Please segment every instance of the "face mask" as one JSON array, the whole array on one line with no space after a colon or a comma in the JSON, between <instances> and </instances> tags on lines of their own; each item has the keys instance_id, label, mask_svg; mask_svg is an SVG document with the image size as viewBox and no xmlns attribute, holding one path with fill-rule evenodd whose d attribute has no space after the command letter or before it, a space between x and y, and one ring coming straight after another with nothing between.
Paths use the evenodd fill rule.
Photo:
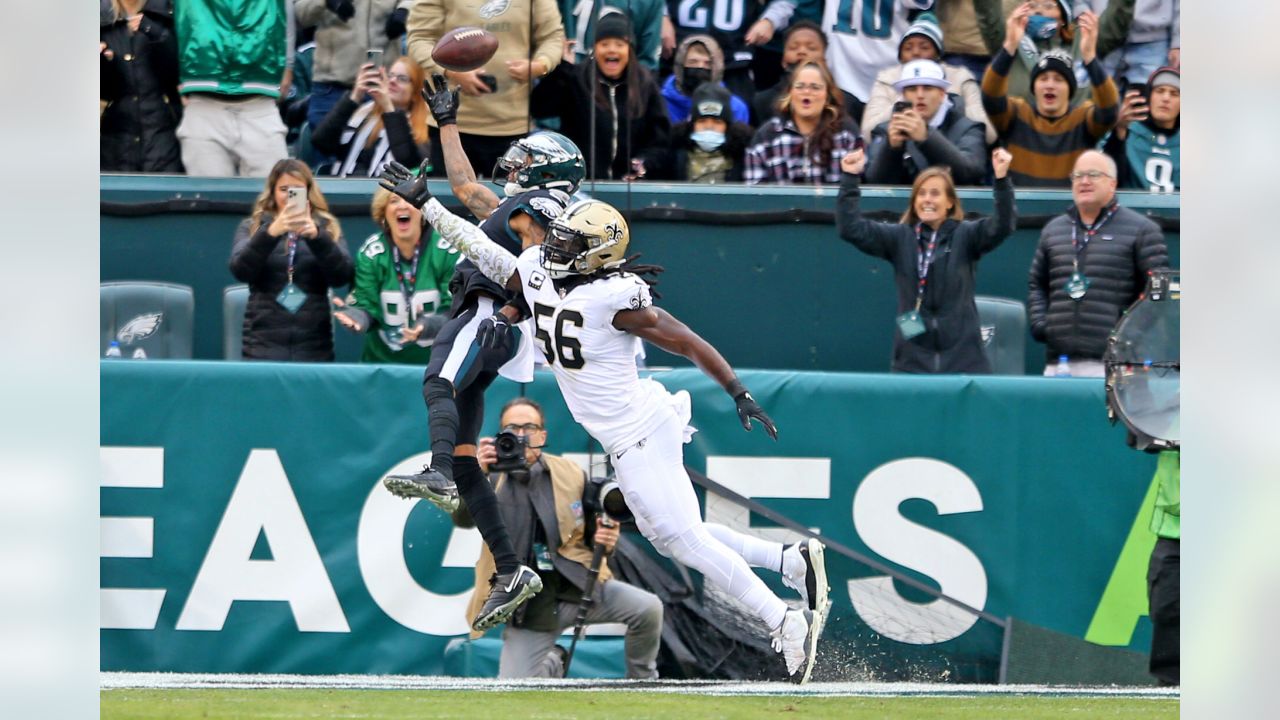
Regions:
<instances>
[{"instance_id":1,"label":"face mask","mask_svg":"<svg viewBox=\"0 0 1280 720\"><path fill-rule=\"evenodd\" d=\"M701 83L710 81L711 77L711 70L706 68L685 68L683 72L683 81L681 87L686 95L691 95Z\"/></svg>"},{"instance_id":2,"label":"face mask","mask_svg":"<svg viewBox=\"0 0 1280 720\"><path fill-rule=\"evenodd\" d=\"M706 152L712 152L720 148L725 143L725 134L721 132L709 130L693 132L690 137L698 146L701 149Z\"/></svg>"},{"instance_id":3,"label":"face mask","mask_svg":"<svg viewBox=\"0 0 1280 720\"><path fill-rule=\"evenodd\" d=\"M1040 15L1032 15L1028 20L1026 28L1026 34L1037 40L1046 40L1052 38L1058 30L1058 22L1048 17Z\"/></svg>"}]
</instances>

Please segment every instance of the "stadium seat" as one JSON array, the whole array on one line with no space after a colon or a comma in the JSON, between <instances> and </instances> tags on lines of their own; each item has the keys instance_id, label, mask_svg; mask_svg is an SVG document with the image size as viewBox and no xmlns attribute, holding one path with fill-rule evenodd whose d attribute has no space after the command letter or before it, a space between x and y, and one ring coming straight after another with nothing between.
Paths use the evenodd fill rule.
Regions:
<instances>
[{"instance_id":1,"label":"stadium seat","mask_svg":"<svg viewBox=\"0 0 1280 720\"><path fill-rule=\"evenodd\" d=\"M228 285L223 291L222 307L224 359L238 361L242 359L243 322L246 305L249 292L247 284Z\"/></svg>"},{"instance_id":2,"label":"stadium seat","mask_svg":"<svg viewBox=\"0 0 1280 720\"><path fill-rule=\"evenodd\" d=\"M188 359L192 357L193 337L194 293L190 286L159 282L137 281L100 283L100 356L105 355L112 340L118 341L122 358L145 357L149 359Z\"/></svg>"},{"instance_id":3,"label":"stadium seat","mask_svg":"<svg viewBox=\"0 0 1280 720\"><path fill-rule=\"evenodd\" d=\"M975 297L984 351L991 364L993 374L1014 375L1025 375L1025 355L1027 331L1027 318L1025 306L1019 301L1000 297L979 295Z\"/></svg>"}]
</instances>

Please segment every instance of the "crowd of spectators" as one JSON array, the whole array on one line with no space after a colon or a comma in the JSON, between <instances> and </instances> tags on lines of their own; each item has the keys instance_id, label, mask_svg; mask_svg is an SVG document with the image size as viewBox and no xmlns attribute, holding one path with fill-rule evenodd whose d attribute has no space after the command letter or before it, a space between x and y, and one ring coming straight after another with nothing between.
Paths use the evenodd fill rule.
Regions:
<instances>
[{"instance_id":1,"label":"crowd of spectators","mask_svg":"<svg viewBox=\"0 0 1280 720\"><path fill-rule=\"evenodd\" d=\"M458 117L462 143L477 175L488 176L510 142L540 128L560 130L584 148L590 179L797 184L838 184L840 158L856 145L868 147L866 183L907 185L926 167L947 166L958 185L991 185L990 149L1004 146L1015 158L1010 175L1018 185L1067 188L1073 162L1087 149L1098 148L1117 161L1122 188L1179 190L1180 0L900 0L870 4L855 14L835 0L734 0L712 6L668 0L503 0L469 4L446 0L267 0L176 3L171 0L101 0L101 171L264 177L278 159L299 157L321 176L376 176L391 159L412 167L429 156L435 174L444 174L437 132L419 97L424 78L440 72L465 95ZM435 66L430 53L445 30L466 25L486 27L500 39L497 54L482 68L460 73ZM693 98L703 84L727 89L727 103L709 89L703 96L726 113L698 112ZM695 156L708 153L719 158L699 163Z\"/></svg>"}]
</instances>

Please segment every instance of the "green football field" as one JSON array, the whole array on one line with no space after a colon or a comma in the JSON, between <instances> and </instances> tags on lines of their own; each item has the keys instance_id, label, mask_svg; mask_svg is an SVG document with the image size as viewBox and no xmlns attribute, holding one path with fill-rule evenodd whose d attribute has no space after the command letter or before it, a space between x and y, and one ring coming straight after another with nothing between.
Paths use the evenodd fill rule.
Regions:
<instances>
[{"instance_id":1,"label":"green football field","mask_svg":"<svg viewBox=\"0 0 1280 720\"><path fill-rule=\"evenodd\" d=\"M101 719L150 718L172 720L216 718L277 719L304 718L483 718L487 720L523 720L573 718L681 720L688 718L837 718L855 720L878 718L930 718L962 720L1096 718L1151 719L1178 718L1179 704L1176 698L1149 698L1034 695L930 696L733 696L625 691L471 691L336 689L110 689L101 691Z\"/></svg>"}]
</instances>

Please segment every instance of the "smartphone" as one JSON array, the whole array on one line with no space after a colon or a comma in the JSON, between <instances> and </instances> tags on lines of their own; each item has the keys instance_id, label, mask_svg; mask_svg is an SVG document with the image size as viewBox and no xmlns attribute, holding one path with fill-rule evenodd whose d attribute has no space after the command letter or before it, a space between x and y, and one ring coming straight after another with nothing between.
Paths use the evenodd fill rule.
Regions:
<instances>
[{"instance_id":1,"label":"smartphone","mask_svg":"<svg viewBox=\"0 0 1280 720\"><path fill-rule=\"evenodd\" d=\"M896 101L892 107L892 113L895 114L903 112L912 109L913 105L911 102L905 101Z\"/></svg>"},{"instance_id":2,"label":"smartphone","mask_svg":"<svg viewBox=\"0 0 1280 720\"><path fill-rule=\"evenodd\" d=\"M497 78L491 74L482 74L477 77L487 86L488 86L491 92L497 92Z\"/></svg>"},{"instance_id":3,"label":"smartphone","mask_svg":"<svg viewBox=\"0 0 1280 720\"><path fill-rule=\"evenodd\" d=\"M294 186L286 187L287 195L287 206L290 212L301 212L305 211L307 200L305 187Z\"/></svg>"},{"instance_id":4,"label":"smartphone","mask_svg":"<svg viewBox=\"0 0 1280 720\"><path fill-rule=\"evenodd\" d=\"M382 58L383 50L374 48L376 49L368 49L366 53L366 62L372 64L376 67L380 66Z\"/></svg>"}]
</instances>

